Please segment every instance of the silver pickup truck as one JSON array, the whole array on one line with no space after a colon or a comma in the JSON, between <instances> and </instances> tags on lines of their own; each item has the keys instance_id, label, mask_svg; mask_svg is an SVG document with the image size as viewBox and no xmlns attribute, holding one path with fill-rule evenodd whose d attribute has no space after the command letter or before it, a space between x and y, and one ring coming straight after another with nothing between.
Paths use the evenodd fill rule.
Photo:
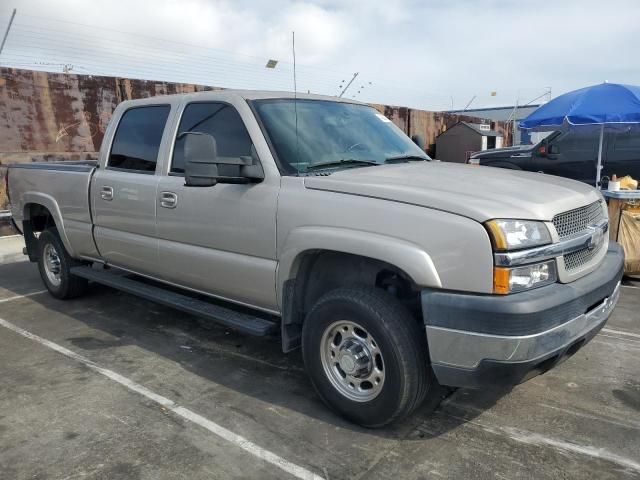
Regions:
<instances>
[{"instance_id":1,"label":"silver pickup truck","mask_svg":"<svg viewBox=\"0 0 640 480\"><path fill-rule=\"evenodd\" d=\"M285 353L301 346L306 369L319 395L330 406L361 426L378 427L409 414L427 397L436 395L436 381L445 386L480 387L517 384L558 364L588 342L606 322L618 299L623 260L620 247L607 239L607 209L599 192L587 185L553 176L434 162L385 117L367 105L343 99L276 92L219 91L126 101L118 106L107 129L98 162L32 163L12 166L7 174L12 214L24 236L29 259L38 264L43 281L52 295L63 300L80 295L92 280L255 335L279 334Z\"/></svg>"}]
</instances>

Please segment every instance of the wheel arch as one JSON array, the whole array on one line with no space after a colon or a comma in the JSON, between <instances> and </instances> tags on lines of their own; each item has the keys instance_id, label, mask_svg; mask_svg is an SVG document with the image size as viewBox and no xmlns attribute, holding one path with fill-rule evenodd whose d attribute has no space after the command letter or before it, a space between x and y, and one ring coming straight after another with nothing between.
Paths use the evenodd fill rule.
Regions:
<instances>
[{"instance_id":1,"label":"wheel arch","mask_svg":"<svg viewBox=\"0 0 640 480\"><path fill-rule=\"evenodd\" d=\"M280 254L277 276L278 287L282 287L285 281L296 277L305 257L318 251L332 251L364 257L390 264L403 271L418 285L436 288L441 288L441 284L439 276L431 257L419 246L401 239L379 234L348 229L329 227L301 227L291 231L286 240ZM280 289L278 298L282 299L282 290Z\"/></svg>"},{"instance_id":2,"label":"wheel arch","mask_svg":"<svg viewBox=\"0 0 640 480\"><path fill-rule=\"evenodd\" d=\"M278 298L281 303L282 319L282 342L284 351L291 351L299 346L299 335L306 314L316 300L326 292L339 287L358 284L383 288L409 304L411 309L421 309L417 294L422 287L441 288L440 279L428 254L416 245L402 240L377 234L334 228L306 227L290 233L279 264L278 275Z\"/></svg>"},{"instance_id":3,"label":"wheel arch","mask_svg":"<svg viewBox=\"0 0 640 480\"><path fill-rule=\"evenodd\" d=\"M37 239L35 233L44 231L46 228L55 227L64 246L69 254L73 256L73 250L65 232L61 213L56 201L51 196L40 193L26 193L24 196L22 217L23 233L28 256L31 261L37 261L37 250L36 245Z\"/></svg>"}]
</instances>

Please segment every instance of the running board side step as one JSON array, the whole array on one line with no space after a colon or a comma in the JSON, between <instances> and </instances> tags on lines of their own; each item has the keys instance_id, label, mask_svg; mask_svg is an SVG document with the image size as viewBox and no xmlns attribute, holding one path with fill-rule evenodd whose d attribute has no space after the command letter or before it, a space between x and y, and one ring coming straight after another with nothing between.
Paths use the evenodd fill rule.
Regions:
<instances>
[{"instance_id":1,"label":"running board side step","mask_svg":"<svg viewBox=\"0 0 640 480\"><path fill-rule=\"evenodd\" d=\"M263 318L255 316L212 303L175 292L171 290L141 282L118 273L107 270L94 269L88 266L72 267L71 273L82 278L117 289L160 304L203 318L210 320L243 333L258 336L264 336L277 331L278 324Z\"/></svg>"}]
</instances>

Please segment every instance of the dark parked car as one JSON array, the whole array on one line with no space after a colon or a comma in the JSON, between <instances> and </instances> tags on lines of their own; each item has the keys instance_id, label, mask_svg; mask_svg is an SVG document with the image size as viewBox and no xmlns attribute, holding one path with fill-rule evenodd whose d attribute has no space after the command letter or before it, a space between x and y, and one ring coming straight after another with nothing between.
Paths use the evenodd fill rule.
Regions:
<instances>
[{"instance_id":1,"label":"dark parked car","mask_svg":"<svg viewBox=\"0 0 640 480\"><path fill-rule=\"evenodd\" d=\"M489 150L475 153L468 159L470 164L491 166L544 173L573 179L595 185L599 140L598 131L590 133L566 132L554 132L536 145L530 145ZM614 173L619 177L630 175L636 179L640 179L640 133L627 128L605 133L603 144L603 165L602 176L611 177Z\"/></svg>"}]
</instances>

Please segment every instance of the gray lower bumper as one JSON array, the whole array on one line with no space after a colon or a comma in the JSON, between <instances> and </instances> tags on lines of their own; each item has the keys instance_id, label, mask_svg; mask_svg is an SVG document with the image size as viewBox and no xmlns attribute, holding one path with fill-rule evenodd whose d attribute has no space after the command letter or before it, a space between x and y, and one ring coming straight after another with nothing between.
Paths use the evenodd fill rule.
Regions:
<instances>
[{"instance_id":1,"label":"gray lower bumper","mask_svg":"<svg viewBox=\"0 0 640 480\"><path fill-rule=\"evenodd\" d=\"M429 351L433 369L440 383L444 385L474 387L499 384L517 384L552 367L559 361L574 353L596 335L610 316L619 298L623 256L620 248L613 244L599 270L571 284L544 287L528 296L508 298L492 296L466 300L469 295L453 294L458 300L449 304L457 306L459 313L466 312L466 328L461 330L459 319L451 320L452 328L442 324L448 321L428 322L429 313L441 311L445 302L440 298L422 297ZM525 328L526 324L533 325L534 331L517 331ZM495 303L494 315L491 315L491 298ZM504 325L504 333L500 332L500 323ZM520 322L524 316L530 321Z\"/></svg>"},{"instance_id":2,"label":"gray lower bumper","mask_svg":"<svg viewBox=\"0 0 640 480\"><path fill-rule=\"evenodd\" d=\"M499 361L520 362L543 357L557 350L570 345L593 330L601 327L609 317L618 300L619 294L619 282L614 293L608 297L596 308L571 320L564 324L537 334L522 336L503 336L453 330L439 327L426 327L430 354L433 362L448 365L465 368L475 368L484 360L489 359Z\"/></svg>"}]
</instances>

